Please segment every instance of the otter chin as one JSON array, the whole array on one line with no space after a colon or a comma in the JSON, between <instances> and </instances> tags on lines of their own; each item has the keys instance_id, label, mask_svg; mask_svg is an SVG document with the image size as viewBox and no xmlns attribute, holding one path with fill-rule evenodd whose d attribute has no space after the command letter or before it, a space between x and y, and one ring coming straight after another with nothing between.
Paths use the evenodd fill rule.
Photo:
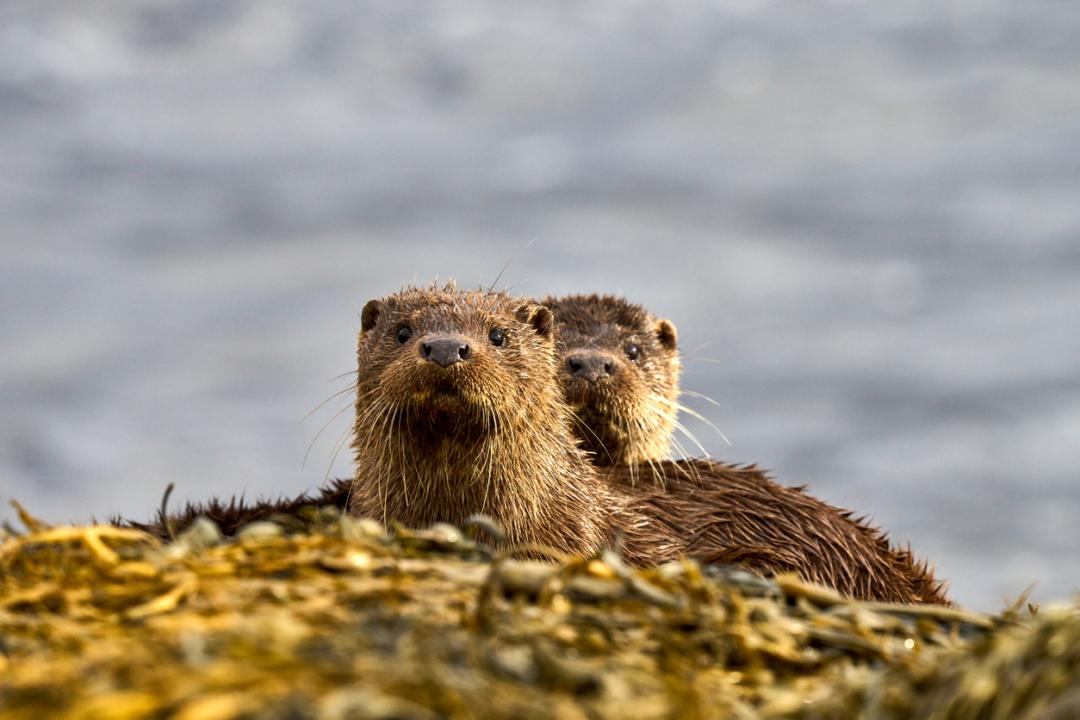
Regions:
<instances>
[{"instance_id":1,"label":"otter chin","mask_svg":"<svg viewBox=\"0 0 1080 720\"><path fill-rule=\"evenodd\" d=\"M485 399L462 386L467 383L467 373L453 372L436 368L418 367L415 376L417 388L407 393L407 398L398 405L403 432L413 434L413 428L419 429L414 440L422 442L440 438L443 434L465 429L472 431L491 430L485 424ZM432 431L441 428L441 433Z\"/></svg>"}]
</instances>

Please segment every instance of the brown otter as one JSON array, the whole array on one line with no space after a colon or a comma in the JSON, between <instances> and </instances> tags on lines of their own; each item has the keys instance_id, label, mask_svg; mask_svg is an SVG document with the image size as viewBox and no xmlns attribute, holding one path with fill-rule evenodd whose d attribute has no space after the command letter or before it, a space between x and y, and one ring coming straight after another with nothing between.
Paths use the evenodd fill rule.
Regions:
<instances>
[{"instance_id":1,"label":"brown otter","mask_svg":"<svg viewBox=\"0 0 1080 720\"><path fill-rule=\"evenodd\" d=\"M848 512L807 496L803 490L778 484L754 466L736 467L709 460L665 461L675 428L683 428L677 421L680 366L675 325L620 297L594 294L545 299L543 303L556 313L564 390L577 418L576 432L609 483L660 507L658 518L678 511L679 531L688 535L687 554L704 562L740 564L769 572L791 572L836 588L847 595L910 602L947 603L942 583L934 579L925 562L916 561L909 550L893 549L885 534ZM659 491L638 488L639 465L647 464L660 485Z\"/></svg>"},{"instance_id":2,"label":"brown otter","mask_svg":"<svg viewBox=\"0 0 1080 720\"><path fill-rule=\"evenodd\" d=\"M572 435L571 416L559 385L551 310L531 302L492 292L460 292L453 286L409 289L364 305L357 347L358 375L353 447L357 472L347 488L340 481L315 497L244 504L244 500L187 507L180 515L152 524L133 524L161 534L188 526L199 513L207 513L230 534L245 522L295 513L310 501L347 508L354 514L419 528L438 522L461 524L472 514L483 513L497 520L509 545L543 545L569 554L590 555L621 536L626 558L637 565L656 564L683 556L684 540L642 510L648 501L619 494L602 481Z\"/></svg>"}]
</instances>

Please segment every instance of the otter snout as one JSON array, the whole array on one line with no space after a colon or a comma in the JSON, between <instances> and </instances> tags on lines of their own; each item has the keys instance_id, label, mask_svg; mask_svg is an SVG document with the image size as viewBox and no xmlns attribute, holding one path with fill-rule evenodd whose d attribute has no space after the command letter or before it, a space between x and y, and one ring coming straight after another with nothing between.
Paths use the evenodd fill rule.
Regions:
<instances>
[{"instance_id":1,"label":"otter snout","mask_svg":"<svg viewBox=\"0 0 1080 720\"><path fill-rule=\"evenodd\" d=\"M471 353L471 349L466 339L461 336L440 336L429 338L420 344L420 355L426 360L436 363L444 368L461 361L469 360Z\"/></svg>"},{"instance_id":2,"label":"otter snout","mask_svg":"<svg viewBox=\"0 0 1080 720\"><path fill-rule=\"evenodd\" d=\"M594 352L582 352L568 356L565 367L571 376L584 379L591 382L595 382L612 375L616 372L616 365L614 360L610 355Z\"/></svg>"}]
</instances>

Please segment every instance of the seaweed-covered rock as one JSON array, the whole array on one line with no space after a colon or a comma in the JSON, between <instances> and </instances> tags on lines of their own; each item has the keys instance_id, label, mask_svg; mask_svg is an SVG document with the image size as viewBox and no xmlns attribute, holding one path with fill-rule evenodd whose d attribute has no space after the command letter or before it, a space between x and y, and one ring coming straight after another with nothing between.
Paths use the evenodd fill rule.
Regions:
<instances>
[{"instance_id":1,"label":"seaweed-covered rock","mask_svg":"<svg viewBox=\"0 0 1080 720\"><path fill-rule=\"evenodd\" d=\"M208 521L194 523L169 543L139 530L102 526L51 528L24 515L27 533L0 536L0 720L59 716L77 718L433 718L900 717L985 718L1067 716L1075 707L1080 626L1073 611L1054 611L1021 622L1011 615L994 618L953 609L850 602L825 589L784 577L766 581L739 569L703 568L688 562L641 571L628 568L617 555L552 563L494 554L453 527L385 532L379 524L326 511L300 529L262 521L230 539Z\"/></svg>"}]
</instances>

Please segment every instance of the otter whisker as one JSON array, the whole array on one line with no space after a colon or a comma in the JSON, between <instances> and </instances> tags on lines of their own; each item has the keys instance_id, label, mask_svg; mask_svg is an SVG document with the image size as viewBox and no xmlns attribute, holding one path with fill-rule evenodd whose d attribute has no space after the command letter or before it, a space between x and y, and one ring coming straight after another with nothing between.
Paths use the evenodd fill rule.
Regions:
<instances>
[{"instance_id":1,"label":"otter whisker","mask_svg":"<svg viewBox=\"0 0 1080 720\"><path fill-rule=\"evenodd\" d=\"M648 465L654 480L659 487L666 488L666 477L656 461L651 456L647 455L643 458L635 458L627 465L629 469L630 483L632 487L636 485L639 466L642 462ZM647 434L649 429L645 418L637 415L629 415L635 418L634 422L625 427L628 441L627 447L638 447L637 430Z\"/></svg>"},{"instance_id":2,"label":"otter whisker","mask_svg":"<svg viewBox=\"0 0 1080 720\"><path fill-rule=\"evenodd\" d=\"M709 458L709 453L692 432L676 420L673 423L675 428L686 436L702 453L704 457Z\"/></svg>"},{"instance_id":3,"label":"otter whisker","mask_svg":"<svg viewBox=\"0 0 1080 720\"><path fill-rule=\"evenodd\" d=\"M659 462L651 458L645 458L652 472L654 479L661 489L666 490L667 485L666 482L667 478L661 467Z\"/></svg>"},{"instance_id":4,"label":"otter whisker","mask_svg":"<svg viewBox=\"0 0 1080 720\"><path fill-rule=\"evenodd\" d=\"M707 425L716 432L723 441L731 448L732 444L726 435L711 421L703 415L683 404L678 404L678 410L685 413Z\"/></svg>"},{"instance_id":5,"label":"otter whisker","mask_svg":"<svg viewBox=\"0 0 1080 720\"><path fill-rule=\"evenodd\" d=\"M494 448L489 445L485 445L485 457L480 467L484 477L484 492L481 504L481 514L486 513L493 484L494 460ZM486 426L489 416L492 430L496 438L501 437L497 413L492 404L485 398L482 405Z\"/></svg>"},{"instance_id":6,"label":"otter whisker","mask_svg":"<svg viewBox=\"0 0 1080 720\"><path fill-rule=\"evenodd\" d=\"M717 407L723 409L722 405L712 398L704 394L689 390L682 390L680 394L691 397L704 400Z\"/></svg>"},{"instance_id":7,"label":"otter whisker","mask_svg":"<svg viewBox=\"0 0 1080 720\"><path fill-rule=\"evenodd\" d=\"M306 467L306 463L313 447L323 432L346 411L353 407L353 403L351 402L345 406L334 414L316 433L307 447L303 458L301 468Z\"/></svg>"},{"instance_id":8,"label":"otter whisker","mask_svg":"<svg viewBox=\"0 0 1080 720\"><path fill-rule=\"evenodd\" d=\"M692 408L684 404L664 398L660 396L655 395L651 398L657 402L674 408L676 411L683 412L700 421L707 425L716 432L723 441L730 447L732 444L724 433L712 422L707 418ZM686 395L690 393L684 391Z\"/></svg>"},{"instance_id":9,"label":"otter whisker","mask_svg":"<svg viewBox=\"0 0 1080 720\"><path fill-rule=\"evenodd\" d=\"M638 463L634 462L627 465L628 474L631 488L636 486L638 470Z\"/></svg>"},{"instance_id":10,"label":"otter whisker","mask_svg":"<svg viewBox=\"0 0 1080 720\"><path fill-rule=\"evenodd\" d=\"M334 399L353 390L357 389L357 384L353 384L335 393L322 402L302 418L301 422L305 421Z\"/></svg>"},{"instance_id":11,"label":"otter whisker","mask_svg":"<svg viewBox=\"0 0 1080 720\"><path fill-rule=\"evenodd\" d=\"M387 527L389 501L388 496L389 489L385 474L387 448L390 440L386 431L387 421L392 405L384 398L376 396L374 403L361 412L357 411L355 429L358 432L362 426L366 426L370 429L379 428L379 443L374 448L370 448L370 436L363 438L357 432L352 445L356 448L357 458L361 457L365 446L376 452L377 463L374 465L377 469L373 476L364 478L367 484L374 480L376 493L382 516L382 526ZM355 489L361 478L357 475L351 489ZM374 393L374 389L371 393L365 393L364 398Z\"/></svg>"},{"instance_id":12,"label":"otter whisker","mask_svg":"<svg viewBox=\"0 0 1080 720\"><path fill-rule=\"evenodd\" d=\"M530 240L522 246L515 250L500 271L494 280L488 288L486 292L490 293L514 260L518 253L529 248L535 242L535 238Z\"/></svg>"},{"instance_id":13,"label":"otter whisker","mask_svg":"<svg viewBox=\"0 0 1080 720\"><path fill-rule=\"evenodd\" d=\"M361 412L359 409L360 402L367 399L374 393L372 392L366 393L364 397L360 398L357 403L357 417L354 423L354 428L358 428L362 426L379 414L382 410L384 403L378 399L371 405ZM358 448L360 441L359 435L354 438L354 448Z\"/></svg>"},{"instance_id":14,"label":"otter whisker","mask_svg":"<svg viewBox=\"0 0 1080 720\"><path fill-rule=\"evenodd\" d=\"M682 461L672 463L672 465L678 473L690 480L696 481L700 479L696 466L693 465L689 454L686 450L676 438L672 438L672 443L676 445L678 450L683 457Z\"/></svg>"},{"instance_id":15,"label":"otter whisker","mask_svg":"<svg viewBox=\"0 0 1080 720\"><path fill-rule=\"evenodd\" d=\"M383 492L382 504L383 520L384 526L388 526L389 514L389 503L388 499L390 476L386 473L389 466L387 455L391 453L392 435L391 431L393 426L391 416L396 414L398 407L388 401L384 401L385 408L382 412L379 422L380 436L383 440L379 446L379 469L377 473L379 480L380 488Z\"/></svg>"},{"instance_id":16,"label":"otter whisker","mask_svg":"<svg viewBox=\"0 0 1080 720\"><path fill-rule=\"evenodd\" d=\"M409 496L407 474L406 469L407 449L405 445L405 440L401 433L397 431L398 447L401 457L401 475L402 479L403 495L405 507L409 507ZM405 419L406 431L410 436L412 435L411 426L409 419L409 414L405 412L404 419ZM399 409L395 409L394 413L394 417L390 424L392 428L396 427L399 421L398 416ZM419 475L415 470L415 462L411 463L414 474Z\"/></svg>"},{"instance_id":17,"label":"otter whisker","mask_svg":"<svg viewBox=\"0 0 1080 720\"><path fill-rule=\"evenodd\" d=\"M352 431L352 427L347 427L343 433L339 437L332 452L331 458L324 476L324 483L328 481L334 465L341 450L343 449L345 442Z\"/></svg>"},{"instance_id":18,"label":"otter whisker","mask_svg":"<svg viewBox=\"0 0 1080 720\"><path fill-rule=\"evenodd\" d=\"M713 358L693 357L683 356L682 359L685 363L686 361L693 362L702 362L711 363L719 365L724 365L721 361Z\"/></svg>"}]
</instances>

